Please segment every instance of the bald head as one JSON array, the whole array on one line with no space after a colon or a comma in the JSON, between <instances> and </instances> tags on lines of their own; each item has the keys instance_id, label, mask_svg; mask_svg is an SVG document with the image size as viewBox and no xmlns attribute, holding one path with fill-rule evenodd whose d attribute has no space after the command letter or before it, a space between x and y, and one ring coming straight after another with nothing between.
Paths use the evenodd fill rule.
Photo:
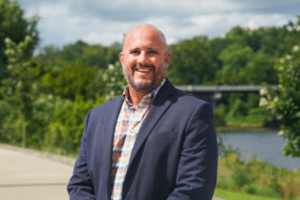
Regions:
<instances>
[{"instance_id":1,"label":"bald head","mask_svg":"<svg viewBox=\"0 0 300 200\"><path fill-rule=\"evenodd\" d=\"M129 31L124 41L123 52L120 52L119 57L120 61L122 65L124 74L128 82L129 86L129 89L135 98L134 94L144 94L149 93L161 83L164 79L169 62L170 62L171 54L167 49L166 39L161 31L152 25L147 24L143 24L133 28L131 31Z\"/></svg>"},{"instance_id":2,"label":"bald head","mask_svg":"<svg viewBox=\"0 0 300 200\"><path fill-rule=\"evenodd\" d=\"M152 25L148 24L143 24L136 26L128 32L128 33L125 38L123 46L123 53L124 51L128 45L129 44L133 42L136 38L149 34L154 35L154 41L159 43L162 45L163 45L165 51L167 51L167 44L166 39L164 35L159 29Z\"/></svg>"}]
</instances>

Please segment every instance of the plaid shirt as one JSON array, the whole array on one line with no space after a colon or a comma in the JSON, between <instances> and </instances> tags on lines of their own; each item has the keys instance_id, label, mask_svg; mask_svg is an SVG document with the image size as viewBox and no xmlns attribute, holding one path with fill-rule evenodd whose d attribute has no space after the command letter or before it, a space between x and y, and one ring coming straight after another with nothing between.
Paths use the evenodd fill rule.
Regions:
<instances>
[{"instance_id":1,"label":"plaid shirt","mask_svg":"<svg viewBox=\"0 0 300 200\"><path fill-rule=\"evenodd\" d=\"M138 132L149 110L154 99L165 82L165 78L162 83L150 93L144 96L139 104L137 109L135 109L132 102L128 100L129 94L128 96L129 90L127 85L122 96L124 100L116 125L115 130L113 143L112 164L111 178L112 182L112 189L111 200L122 200L122 189L130 158L131 152L133 148L136 138Z\"/></svg>"}]
</instances>

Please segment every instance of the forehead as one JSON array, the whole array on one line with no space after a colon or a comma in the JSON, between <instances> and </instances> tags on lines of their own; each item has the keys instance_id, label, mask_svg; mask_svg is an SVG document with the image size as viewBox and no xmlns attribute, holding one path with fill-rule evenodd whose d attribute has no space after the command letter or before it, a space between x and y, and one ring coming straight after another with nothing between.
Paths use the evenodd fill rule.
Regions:
<instances>
[{"instance_id":1,"label":"forehead","mask_svg":"<svg viewBox=\"0 0 300 200\"><path fill-rule=\"evenodd\" d=\"M138 28L140 29L133 30L129 32L124 42L124 45L123 50L128 50L135 48L155 48L160 49L160 50L165 48L165 43L163 38L156 30L144 28Z\"/></svg>"}]
</instances>

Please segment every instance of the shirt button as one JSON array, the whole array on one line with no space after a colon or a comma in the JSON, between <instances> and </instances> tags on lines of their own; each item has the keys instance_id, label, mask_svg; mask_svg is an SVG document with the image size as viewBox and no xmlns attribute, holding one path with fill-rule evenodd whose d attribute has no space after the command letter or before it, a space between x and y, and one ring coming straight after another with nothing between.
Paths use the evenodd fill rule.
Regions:
<instances>
[{"instance_id":1,"label":"shirt button","mask_svg":"<svg viewBox=\"0 0 300 200\"><path fill-rule=\"evenodd\" d=\"M129 132L134 133L136 131L133 129Z\"/></svg>"}]
</instances>

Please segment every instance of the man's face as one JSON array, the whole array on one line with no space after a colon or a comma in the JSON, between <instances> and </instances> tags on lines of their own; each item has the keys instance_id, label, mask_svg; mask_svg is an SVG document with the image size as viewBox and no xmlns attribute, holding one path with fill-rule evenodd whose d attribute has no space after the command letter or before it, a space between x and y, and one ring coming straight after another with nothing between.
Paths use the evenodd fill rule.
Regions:
<instances>
[{"instance_id":1,"label":"man's face","mask_svg":"<svg viewBox=\"0 0 300 200\"><path fill-rule=\"evenodd\" d=\"M123 71L130 88L131 87L135 90L141 93L148 93L159 85L163 81L168 65L170 61L171 53L167 51L165 42L159 34L157 34L156 30L144 28L140 28L129 33L125 41L124 45L123 52L121 52L119 57L123 67Z\"/></svg>"}]
</instances>

